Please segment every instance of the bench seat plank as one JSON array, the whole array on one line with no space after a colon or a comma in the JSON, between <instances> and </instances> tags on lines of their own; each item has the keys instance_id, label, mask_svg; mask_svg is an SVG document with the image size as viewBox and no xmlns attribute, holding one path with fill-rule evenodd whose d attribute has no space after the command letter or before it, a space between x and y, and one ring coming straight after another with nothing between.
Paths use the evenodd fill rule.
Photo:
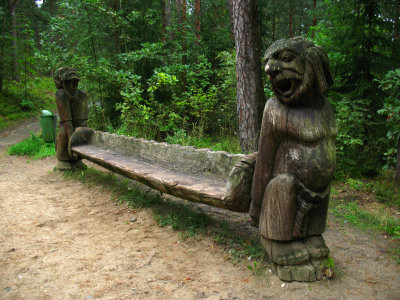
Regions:
<instances>
[{"instance_id":1,"label":"bench seat plank","mask_svg":"<svg viewBox=\"0 0 400 300\"><path fill-rule=\"evenodd\" d=\"M121 154L112 150L104 149L88 144L72 146L71 150L79 156L95 163L112 171L139 182L165 193L192 201L203 203L222 208L229 209L225 200L226 186L226 181L220 180L213 178L211 179L201 175L195 176L162 167L161 165L156 165L142 159Z\"/></svg>"}]
</instances>

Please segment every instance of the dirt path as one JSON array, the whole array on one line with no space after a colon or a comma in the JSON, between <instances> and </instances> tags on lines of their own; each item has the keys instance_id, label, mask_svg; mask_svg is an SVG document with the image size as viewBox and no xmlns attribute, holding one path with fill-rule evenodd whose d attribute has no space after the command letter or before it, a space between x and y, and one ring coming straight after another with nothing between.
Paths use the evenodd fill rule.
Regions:
<instances>
[{"instance_id":1,"label":"dirt path","mask_svg":"<svg viewBox=\"0 0 400 300\"><path fill-rule=\"evenodd\" d=\"M325 235L331 254L342 274L334 280L314 283L284 283L267 271L267 276L255 277L246 269L246 264L234 266L228 261L223 250L209 239L182 241L177 233L168 228L157 228L149 210L132 210L124 205L116 205L111 199L111 195L97 186L89 188L74 180L67 180L52 171L55 164L55 158L29 162L24 158L7 156L4 146L8 143L8 134L0 137L0 194L0 299L250 299L400 299L400 270L386 252L389 242L379 235L361 232L346 224L338 224L331 218Z\"/></svg>"}]
</instances>

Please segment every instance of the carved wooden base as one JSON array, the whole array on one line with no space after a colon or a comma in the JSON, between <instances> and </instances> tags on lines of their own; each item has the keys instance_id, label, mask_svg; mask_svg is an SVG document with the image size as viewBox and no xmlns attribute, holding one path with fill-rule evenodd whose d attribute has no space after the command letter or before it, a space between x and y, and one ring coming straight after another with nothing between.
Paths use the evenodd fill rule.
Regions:
<instances>
[{"instance_id":1,"label":"carved wooden base","mask_svg":"<svg viewBox=\"0 0 400 300\"><path fill-rule=\"evenodd\" d=\"M58 159L56 168L59 170L63 171L70 170L83 170L87 169L87 167L81 160L73 161L65 161L59 160Z\"/></svg>"},{"instance_id":2,"label":"carved wooden base","mask_svg":"<svg viewBox=\"0 0 400 300\"><path fill-rule=\"evenodd\" d=\"M325 244L324 240L321 235L304 238L306 239L288 241L278 241L267 239L261 236L261 241L266 251L274 264L274 271L281 280L288 281L303 281L307 282L319 280L327 276L326 271L330 264L328 258L329 254L329 250Z\"/></svg>"}]
</instances>

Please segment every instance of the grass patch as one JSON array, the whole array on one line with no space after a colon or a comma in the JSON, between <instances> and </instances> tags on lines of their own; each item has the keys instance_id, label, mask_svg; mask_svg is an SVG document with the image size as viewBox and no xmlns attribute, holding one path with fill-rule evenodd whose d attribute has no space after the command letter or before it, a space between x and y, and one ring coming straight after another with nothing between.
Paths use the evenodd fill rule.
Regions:
<instances>
[{"instance_id":1,"label":"grass patch","mask_svg":"<svg viewBox=\"0 0 400 300\"><path fill-rule=\"evenodd\" d=\"M387 234L392 236L398 240L400 237L400 220L389 216L385 216L383 212L380 214L372 213L362 208L355 202L331 201L332 211L335 216L343 221L348 222L360 228L365 229L373 229L385 232Z\"/></svg>"},{"instance_id":2,"label":"grass patch","mask_svg":"<svg viewBox=\"0 0 400 300\"><path fill-rule=\"evenodd\" d=\"M114 200L119 203L125 203L134 208L149 208L152 210L155 220L160 227L170 226L174 230L179 231L183 239L199 237L197 236L211 238L215 243L222 246L233 263L237 263L241 261L251 262L251 266L257 268L256 274L260 273L260 270L265 270L264 258L265 252L259 240L255 238L247 237L242 237L238 231L231 227L229 223L217 220L204 213L204 212L193 209L182 203L178 203L166 199L162 199L156 192L147 192L135 186L132 181L110 173L89 168L82 171L67 171L62 173L67 177L76 179L89 186L98 185L107 190L112 192Z\"/></svg>"},{"instance_id":3,"label":"grass patch","mask_svg":"<svg viewBox=\"0 0 400 300\"><path fill-rule=\"evenodd\" d=\"M342 201L331 201L331 209L335 217L347 223L347 222L361 229L371 229L383 232L394 239L394 248L388 249L397 264L400 264L400 219L394 217L388 216L382 211L378 213L372 213L362 208L355 202L346 202Z\"/></svg>"},{"instance_id":4,"label":"grass patch","mask_svg":"<svg viewBox=\"0 0 400 300\"><path fill-rule=\"evenodd\" d=\"M346 187L368 194L373 194L377 201L386 205L400 207L400 189L395 185L394 180L394 172L387 172L382 173L374 180L364 180L348 178L344 183Z\"/></svg>"},{"instance_id":5,"label":"grass patch","mask_svg":"<svg viewBox=\"0 0 400 300\"><path fill-rule=\"evenodd\" d=\"M168 201L164 201L164 202L152 208L155 220L160 227L170 226L174 230L180 231L183 238L193 237L199 234L206 232L206 228L212 223L214 222L211 218L202 212L195 211L192 209L182 204Z\"/></svg>"},{"instance_id":6,"label":"grass patch","mask_svg":"<svg viewBox=\"0 0 400 300\"><path fill-rule=\"evenodd\" d=\"M7 149L8 154L11 155L26 156L31 157L36 160L36 159L40 159L49 156L55 155L55 148L54 143L44 143L43 139L31 132L31 137L19 143L13 145Z\"/></svg>"}]
</instances>

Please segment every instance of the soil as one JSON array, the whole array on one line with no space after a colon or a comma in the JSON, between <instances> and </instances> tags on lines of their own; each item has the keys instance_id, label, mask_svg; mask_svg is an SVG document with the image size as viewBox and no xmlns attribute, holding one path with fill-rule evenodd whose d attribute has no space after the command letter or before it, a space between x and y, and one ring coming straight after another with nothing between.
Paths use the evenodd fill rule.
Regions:
<instances>
[{"instance_id":1,"label":"soil","mask_svg":"<svg viewBox=\"0 0 400 300\"><path fill-rule=\"evenodd\" d=\"M53 170L56 163L55 157L34 161L22 157L8 156L5 151L7 145L28 137L31 124L25 124L0 134L0 299L237 299L400 299L400 269L388 252L393 242L382 234L361 231L329 215L327 231L324 236L338 270L334 279L312 283L282 282L267 269L265 275L255 276L246 266L253 263L246 261L233 265L224 249L206 237L183 240L179 234L171 229L157 227L150 211L145 209L134 210L123 204L119 205L112 200L112 195L100 186L86 186L75 180L67 179ZM251 232L247 215L209 209L199 206L206 212L236 222L238 227Z\"/></svg>"}]
</instances>

